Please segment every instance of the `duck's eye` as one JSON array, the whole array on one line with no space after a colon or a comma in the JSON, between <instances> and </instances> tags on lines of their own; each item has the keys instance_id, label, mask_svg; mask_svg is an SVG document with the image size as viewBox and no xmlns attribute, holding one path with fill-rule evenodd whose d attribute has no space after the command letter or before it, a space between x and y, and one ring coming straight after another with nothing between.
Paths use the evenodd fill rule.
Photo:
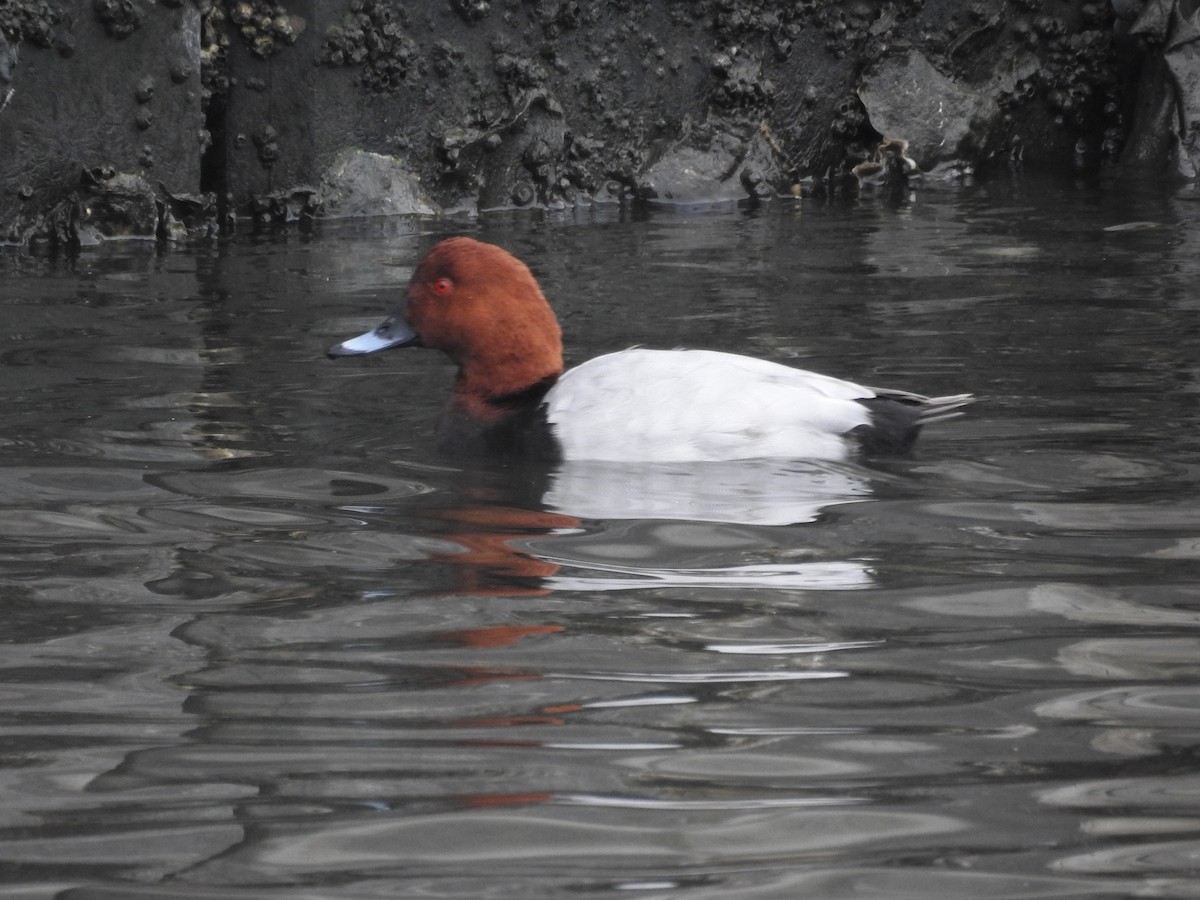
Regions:
<instances>
[{"instance_id":1,"label":"duck's eye","mask_svg":"<svg viewBox=\"0 0 1200 900\"><path fill-rule=\"evenodd\" d=\"M452 289L453 283L449 278L443 277L434 281L432 285L433 291L437 294L446 294Z\"/></svg>"}]
</instances>

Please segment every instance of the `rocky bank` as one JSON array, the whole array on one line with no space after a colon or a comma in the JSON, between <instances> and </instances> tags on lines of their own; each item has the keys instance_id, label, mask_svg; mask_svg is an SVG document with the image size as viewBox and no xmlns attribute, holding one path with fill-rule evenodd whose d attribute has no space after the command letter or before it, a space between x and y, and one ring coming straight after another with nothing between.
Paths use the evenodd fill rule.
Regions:
<instances>
[{"instance_id":1,"label":"rocky bank","mask_svg":"<svg viewBox=\"0 0 1200 900\"><path fill-rule=\"evenodd\" d=\"M249 222L269 224L307 217L422 213L635 200L682 203L751 200L858 190L870 182L961 177L1002 167L1099 169L1194 180L1200 152L1200 15L1188 0L563 0L0 0L0 240L73 247L113 238L196 239Z\"/></svg>"}]
</instances>

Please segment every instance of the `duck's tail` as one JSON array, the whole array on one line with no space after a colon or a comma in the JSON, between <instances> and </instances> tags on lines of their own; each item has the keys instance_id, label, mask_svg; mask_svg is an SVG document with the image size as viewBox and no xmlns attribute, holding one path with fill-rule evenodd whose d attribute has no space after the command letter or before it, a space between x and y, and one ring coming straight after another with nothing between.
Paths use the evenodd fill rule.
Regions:
<instances>
[{"instance_id":1,"label":"duck's tail","mask_svg":"<svg viewBox=\"0 0 1200 900\"><path fill-rule=\"evenodd\" d=\"M915 407L918 415L917 424L922 425L941 421L963 415L962 408L974 402L976 398L971 394L960 394L931 397L903 391L891 390L876 390L877 396L897 401Z\"/></svg>"},{"instance_id":2,"label":"duck's tail","mask_svg":"<svg viewBox=\"0 0 1200 900\"><path fill-rule=\"evenodd\" d=\"M875 389L876 397L858 401L871 411L872 424L855 429L863 450L870 455L886 455L906 453L910 450L922 426L963 415L962 408L976 400L972 394L963 394L932 397L894 389Z\"/></svg>"}]
</instances>

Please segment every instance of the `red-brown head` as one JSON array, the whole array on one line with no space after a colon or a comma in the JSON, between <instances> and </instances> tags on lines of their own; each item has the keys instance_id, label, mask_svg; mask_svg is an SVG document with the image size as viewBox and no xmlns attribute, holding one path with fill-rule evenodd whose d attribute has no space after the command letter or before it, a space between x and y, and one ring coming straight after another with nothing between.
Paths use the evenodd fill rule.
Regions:
<instances>
[{"instance_id":1,"label":"red-brown head","mask_svg":"<svg viewBox=\"0 0 1200 900\"><path fill-rule=\"evenodd\" d=\"M561 327L528 267L504 249L466 237L452 237L434 246L418 265L407 288L407 299L377 330L330 348L331 356L355 355L414 344L445 351L459 367L454 399L461 405L512 395L562 373Z\"/></svg>"}]
</instances>

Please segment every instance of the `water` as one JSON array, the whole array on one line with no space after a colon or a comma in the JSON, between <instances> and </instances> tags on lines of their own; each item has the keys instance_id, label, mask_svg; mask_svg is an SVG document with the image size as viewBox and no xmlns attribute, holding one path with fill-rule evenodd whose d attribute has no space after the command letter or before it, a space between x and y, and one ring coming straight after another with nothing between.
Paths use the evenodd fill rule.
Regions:
<instances>
[{"instance_id":1,"label":"water","mask_svg":"<svg viewBox=\"0 0 1200 900\"><path fill-rule=\"evenodd\" d=\"M725 898L1200 897L1200 409L1200 205L1158 189L1021 181L839 202L778 203L762 210L500 213L461 223L370 222L161 253L146 245L110 245L72 260L0 255L0 898L39 898ZM502 243L529 261L561 315L572 362L633 344L710 347L759 355L870 383L983 397L968 417L928 429L912 459L846 464L538 468L450 464L434 455L429 434L449 383L448 363L426 350L327 362L324 347L377 321L434 235L457 230Z\"/></svg>"}]
</instances>

